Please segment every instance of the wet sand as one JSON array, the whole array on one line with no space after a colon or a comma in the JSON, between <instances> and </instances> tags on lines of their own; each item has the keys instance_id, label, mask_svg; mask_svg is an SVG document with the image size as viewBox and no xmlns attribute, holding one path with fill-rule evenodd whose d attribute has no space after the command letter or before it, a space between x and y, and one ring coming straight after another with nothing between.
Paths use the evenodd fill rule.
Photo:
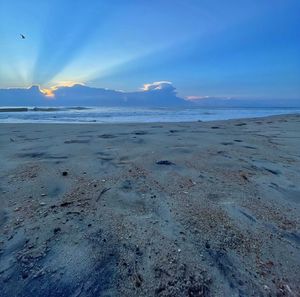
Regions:
<instances>
[{"instance_id":1,"label":"wet sand","mask_svg":"<svg viewBox=\"0 0 300 297\"><path fill-rule=\"evenodd\" d=\"M96 296L300 296L300 115L289 115L264 118L213 122L138 124L89 125L31 124L0 124L0 296L71 296L75 297Z\"/></svg>"}]
</instances>

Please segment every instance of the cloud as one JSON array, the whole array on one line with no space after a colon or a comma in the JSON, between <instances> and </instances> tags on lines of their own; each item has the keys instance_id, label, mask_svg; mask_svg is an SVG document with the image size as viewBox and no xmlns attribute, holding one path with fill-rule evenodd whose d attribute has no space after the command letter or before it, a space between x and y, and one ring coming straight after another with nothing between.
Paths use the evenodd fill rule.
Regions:
<instances>
[{"instance_id":1,"label":"cloud","mask_svg":"<svg viewBox=\"0 0 300 297\"><path fill-rule=\"evenodd\" d=\"M231 97L227 97L223 96L225 97L208 96L188 96L184 98L188 101L192 101L196 102L194 101L208 100L206 99L212 100L216 99L216 100L220 99L221 100L228 100L232 99Z\"/></svg>"},{"instance_id":2,"label":"cloud","mask_svg":"<svg viewBox=\"0 0 300 297\"><path fill-rule=\"evenodd\" d=\"M164 90L172 91L176 90L175 89L171 82L167 81L158 81L160 82L155 82L147 84L144 84L142 88L140 88L144 91Z\"/></svg>"},{"instance_id":3,"label":"cloud","mask_svg":"<svg viewBox=\"0 0 300 297\"><path fill-rule=\"evenodd\" d=\"M187 100L193 101L194 100L199 100L211 98L208 96L187 96L186 99Z\"/></svg>"},{"instance_id":4,"label":"cloud","mask_svg":"<svg viewBox=\"0 0 300 297\"><path fill-rule=\"evenodd\" d=\"M157 82L150 84L146 84L143 90L132 92L127 92L102 88L89 87L89 86L71 81L65 81L56 84L52 87L42 88L38 86L34 86L28 89L0 89L0 105L16 106L14 105L35 106L51 105L68 106L132 106L161 107L186 105L188 103L182 98L178 97L173 86L170 82Z\"/></svg>"},{"instance_id":5,"label":"cloud","mask_svg":"<svg viewBox=\"0 0 300 297\"><path fill-rule=\"evenodd\" d=\"M75 85L85 85L82 83L71 81L63 81L49 88L40 88L41 93L43 93L46 97L50 98L54 98L55 96L55 90L56 92L59 88L66 87L73 87Z\"/></svg>"}]
</instances>

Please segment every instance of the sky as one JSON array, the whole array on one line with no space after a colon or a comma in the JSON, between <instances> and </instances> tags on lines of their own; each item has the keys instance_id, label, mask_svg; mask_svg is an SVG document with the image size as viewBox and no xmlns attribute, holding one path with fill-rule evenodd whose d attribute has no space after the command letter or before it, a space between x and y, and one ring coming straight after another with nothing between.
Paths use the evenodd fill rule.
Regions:
<instances>
[{"instance_id":1,"label":"sky","mask_svg":"<svg viewBox=\"0 0 300 297\"><path fill-rule=\"evenodd\" d=\"M129 92L138 90L147 84L159 81L167 81L176 86L179 96L192 99L206 97L210 97L281 100L285 98L300 100L300 0L128 0L0 0L0 88L39 86L44 89L81 83L93 87L100 87ZM20 33L27 37L22 40Z\"/></svg>"}]
</instances>

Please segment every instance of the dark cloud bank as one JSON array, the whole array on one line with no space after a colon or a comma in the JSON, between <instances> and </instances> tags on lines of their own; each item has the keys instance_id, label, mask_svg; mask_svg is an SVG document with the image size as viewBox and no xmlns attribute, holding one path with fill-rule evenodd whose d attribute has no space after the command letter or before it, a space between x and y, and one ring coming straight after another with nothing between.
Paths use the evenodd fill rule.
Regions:
<instances>
[{"instance_id":1,"label":"dark cloud bank","mask_svg":"<svg viewBox=\"0 0 300 297\"><path fill-rule=\"evenodd\" d=\"M87 106L174 106L178 105L178 106L187 104L185 100L177 96L175 88L170 84L163 84L156 88L148 88L145 90L134 92L125 92L100 88L93 88L78 84L71 87L60 87L53 91L53 97L46 97L37 85L27 89L0 89L0 105L5 106Z\"/></svg>"},{"instance_id":2,"label":"dark cloud bank","mask_svg":"<svg viewBox=\"0 0 300 297\"><path fill-rule=\"evenodd\" d=\"M21 88L0 89L0 106L134 106L157 107L192 106L215 107L300 107L300 100L247 100L216 98L207 98L196 100L186 100L178 96L176 90L170 82L159 82L158 83L148 84L144 86L143 90L135 92L125 92L100 88L94 88L78 84L71 87L59 87L53 91L54 98L46 97L37 85L27 89Z\"/></svg>"}]
</instances>

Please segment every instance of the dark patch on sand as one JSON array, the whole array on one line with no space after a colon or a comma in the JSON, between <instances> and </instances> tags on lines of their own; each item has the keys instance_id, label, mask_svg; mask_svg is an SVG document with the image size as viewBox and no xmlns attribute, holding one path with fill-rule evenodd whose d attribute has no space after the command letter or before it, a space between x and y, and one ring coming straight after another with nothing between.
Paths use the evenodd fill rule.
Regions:
<instances>
[{"instance_id":1,"label":"dark patch on sand","mask_svg":"<svg viewBox=\"0 0 300 297\"><path fill-rule=\"evenodd\" d=\"M79 131L80 134L95 133L99 131L88 130L86 131Z\"/></svg>"},{"instance_id":2,"label":"dark patch on sand","mask_svg":"<svg viewBox=\"0 0 300 297\"><path fill-rule=\"evenodd\" d=\"M212 260L216 266L220 273L228 283L229 287L232 291L233 295L231 296L235 296L234 292L238 292L238 296L242 297L243 296L247 296L249 295L244 292L244 280L243 282L242 277L239 273L239 270L235 266L232 261L231 259L226 252L227 251L219 250L214 250L209 248L208 253Z\"/></svg>"},{"instance_id":3,"label":"dark patch on sand","mask_svg":"<svg viewBox=\"0 0 300 297\"><path fill-rule=\"evenodd\" d=\"M150 134L146 131L140 130L141 131L136 131L132 132L132 134L137 135L145 135Z\"/></svg>"},{"instance_id":4,"label":"dark patch on sand","mask_svg":"<svg viewBox=\"0 0 300 297\"><path fill-rule=\"evenodd\" d=\"M46 159L57 159L61 160L68 159L68 156L58 156L52 155L48 155L47 154Z\"/></svg>"},{"instance_id":5,"label":"dark patch on sand","mask_svg":"<svg viewBox=\"0 0 300 297\"><path fill-rule=\"evenodd\" d=\"M111 134L101 134L103 135L98 135L98 138L107 139L117 138L116 137L118 136Z\"/></svg>"},{"instance_id":6,"label":"dark patch on sand","mask_svg":"<svg viewBox=\"0 0 300 297\"><path fill-rule=\"evenodd\" d=\"M67 144L86 144L90 143L90 140L68 140L63 143Z\"/></svg>"},{"instance_id":7,"label":"dark patch on sand","mask_svg":"<svg viewBox=\"0 0 300 297\"><path fill-rule=\"evenodd\" d=\"M274 175L279 175L281 172L279 170L275 170L264 167L264 169L270 173L272 173Z\"/></svg>"},{"instance_id":8,"label":"dark patch on sand","mask_svg":"<svg viewBox=\"0 0 300 297\"><path fill-rule=\"evenodd\" d=\"M41 139L39 138L24 138L24 140L29 141L33 141Z\"/></svg>"},{"instance_id":9,"label":"dark patch on sand","mask_svg":"<svg viewBox=\"0 0 300 297\"><path fill-rule=\"evenodd\" d=\"M239 210L241 214L242 214L250 220L250 221L255 222L256 222L256 219L254 217L242 210Z\"/></svg>"},{"instance_id":10,"label":"dark patch on sand","mask_svg":"<svg viewBox=\"0 0 300 297\"><path fill-rule=\"evenodd\" d=\"M122 182L121 187L120 187L122 190L129 191L133 189L132 182L131 180L124 180L126 181Z\"/></svg>"},{"instance_id":11,"label":"dark patch on sand","mask_svg":"<svg viewBox=\"0 0 300 297\"><path fill-rule=\"evenodd\" d=\"M300 245L300 235L298 233L294 232L285 232L283 236L290 241L291 241L297 244L298 245Z\"/></svg>"},{"instance_id":12,"label":"dark patch on sand","mask_svg":"<svg viewBox=\"0 0 300 297\"><path fill-rule=\"evenodd\" d=\"M61 156L49 155L48 153L42 152L32 152L30 153L21 153L17 154L18 157L23 158L43 159L68 159L68 156Z\"/></svg>"},{"instance_id":13,"label":"dark patch on sand","mask_svg":"<svg viewBox=\"0 0 300 297\"><path fill-rule=\"evenodd\" d=\"M110 154L106 152L97 152L96 155L105 156L110 156Z\"/></svg>"},{"instance_id":14,"label":"dark patch on sand","mask_svg":"<svg viewBox=\"0 0 300 297\"><path fill-rule=\"evenodd\" d=\"M33 152L31 153L21 153L17 155L18 157L23 158L42 158L48 155L44 152Z\"/></svg>"},{"instance_id":15,"label":"dark patch on sand","mask_svg":"<svg viewBox=\"0 0 300 297\"><path fill-rule=\"evenodd\" d=\"M159 160L161 161L157 161L156 164L159 165L176 165L172 162L167 160Z\"/></svg>"},{"instance_id":16,"label":"dark patch on sand","mask_svg":"<svg viewBox=\"0 0 300 297\"><path fill-rule=\"evenodd\" d=\"M98 159L100 159L104 161L112 161L115 159L111 157L98 157Z\"/></svg>"}]
</instances>

